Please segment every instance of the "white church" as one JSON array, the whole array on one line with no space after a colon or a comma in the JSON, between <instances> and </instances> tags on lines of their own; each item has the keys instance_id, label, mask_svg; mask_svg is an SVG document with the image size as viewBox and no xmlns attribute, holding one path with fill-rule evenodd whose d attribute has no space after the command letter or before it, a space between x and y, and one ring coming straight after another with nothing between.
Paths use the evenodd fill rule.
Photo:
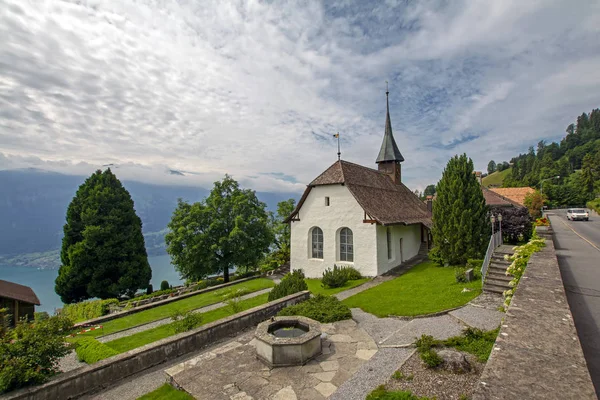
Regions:
<instances>
[{"instance_id":1,"label":"white church","mask_svg":"<svg viewBox=\"0 0 600 400\"><path fill-rule=\"evenodd\" d=\"M389 109L389 92L385 92L388 97L384 137L377 160L377 170L339 159L309 184L292 214L286 220L291 226L291 270L302 269L307 277L320 278L325 270L334 266L349 265L357 269L364 276L379 276L428 249L431 213L426 204L401 182L401 162L405 161L393 137Z\"/></svg>"}]
</instances>

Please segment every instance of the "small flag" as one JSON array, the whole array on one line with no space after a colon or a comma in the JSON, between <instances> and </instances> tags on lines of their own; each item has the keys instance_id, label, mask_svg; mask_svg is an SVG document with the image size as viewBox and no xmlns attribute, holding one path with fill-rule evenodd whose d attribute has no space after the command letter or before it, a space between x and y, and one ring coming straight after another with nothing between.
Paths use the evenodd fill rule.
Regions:
<instances>
[{"instance_id":1,"label":"small flag","mask_svg":"<svg viewBox=\"0 0 600 400\"><path fill-rule=\"evenodd\" d=\"M332 136L335 138L339 138L339 133L335 134Z\"/></svg>"}]
</instances>

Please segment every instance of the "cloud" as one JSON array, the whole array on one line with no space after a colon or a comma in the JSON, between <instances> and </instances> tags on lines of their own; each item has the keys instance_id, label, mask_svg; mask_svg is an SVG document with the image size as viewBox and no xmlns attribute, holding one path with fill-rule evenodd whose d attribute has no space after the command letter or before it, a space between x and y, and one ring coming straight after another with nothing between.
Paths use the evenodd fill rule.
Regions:
<instances>
[{"instance_id":1,"label":"cloud","mask_svg":"<svg viewBox=\"0 0 600 400\"><path fill-rule=\"evenodd\" d=\"M110 0L24 2L17 0L0 0L0 155L0 168L31 166L83 174L112 162L137 179L206 185L228 173L256 190L299 191L336 159L337 148L331 134L341 132L342 158L373 167L382 136L385 111L384 80L390 81L390 103L394 133L404 156L403 176L410 188L422 188L437 180L450 155L466 151L482 170L490 159L506 159L542 139L558 139L575 116L600 104L599 58L600 8L592 2L543 1L371 2L349 1L264 3L208 1L199 2L142 0L134 3ZM167 170L190 171L184 177L167 174Z\"/></svg>"}]
</instances>

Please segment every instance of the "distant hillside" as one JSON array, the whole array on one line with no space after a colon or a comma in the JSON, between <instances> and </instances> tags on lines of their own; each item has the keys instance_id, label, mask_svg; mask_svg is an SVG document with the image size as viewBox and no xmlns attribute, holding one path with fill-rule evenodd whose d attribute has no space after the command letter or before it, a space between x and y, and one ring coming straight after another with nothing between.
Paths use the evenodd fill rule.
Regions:
<instances>
[{"instance_id":1,"label":"distant hillside","mask_svg":"<svg viewBox=\"0 0 600 400\"><path fill-rule=\"evenodd\" d=\"M512 168L507 169L502 171L495 172L483 178L482 182L485 187L502 187L504 179L510 174L511 174Z\"/></svg>"},{"instance_id":2,"label":"distant hillside","mask_svg":"<svg viewBox=\"0 0 600 400\"><path fill-rule=\"evenodd\" d=\"M60 248L63 227L67 207L79 186L87 178L82 176L73 176L32 169L25 170L8 170L0 171L0 244L0 262L9 260L30 261L26 264L47 267L49 259L57 257L55 251ZM150 255L165 254L164 236L168 222L179 198L189 201L199 201L207 195L209 190L201 187L154 185L131 181L123 181L123 185L130 192L135 204L135 210L142 220L147 250ZM278 202L290 198L300 198L297 193L281 193L257 192L259 199L267 204L268 209L274 211ZM40 259L41 263L36 263L36 257Z\"/></svg>"}]
</instances>

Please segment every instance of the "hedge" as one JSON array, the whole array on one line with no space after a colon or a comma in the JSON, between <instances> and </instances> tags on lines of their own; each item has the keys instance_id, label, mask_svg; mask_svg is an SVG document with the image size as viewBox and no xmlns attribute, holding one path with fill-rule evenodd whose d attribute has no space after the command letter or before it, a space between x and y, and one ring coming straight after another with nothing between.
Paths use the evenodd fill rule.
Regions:
<instances>
[{"instance_id":1,"label":"hedge","mask_svg":"<svg viewBox=\"0 0 600 400\"><path fill-rule=\"evenodd\" d=\"M118 352L104 343L102 343L93 338L84 336L78 340L77 344L76 351L79 361L82 361L88 364L92 364L106 358L119 354Z\"/></svg>"},{"instance_id":2,"label":"hedge","mask_svg":"<svg viewBox=\"0 0 600 400\"><path fill-rule=\"evenodd\" d=\"M111 304L118 305L119 301L116 299L107 299L105 300L94 300L65 305L61 312L62 315L74 322L79 322L109 314Z\"/></svg>"}]
</instances>

